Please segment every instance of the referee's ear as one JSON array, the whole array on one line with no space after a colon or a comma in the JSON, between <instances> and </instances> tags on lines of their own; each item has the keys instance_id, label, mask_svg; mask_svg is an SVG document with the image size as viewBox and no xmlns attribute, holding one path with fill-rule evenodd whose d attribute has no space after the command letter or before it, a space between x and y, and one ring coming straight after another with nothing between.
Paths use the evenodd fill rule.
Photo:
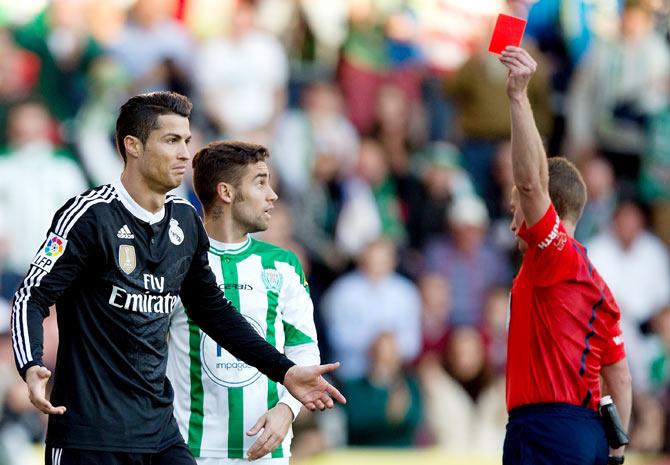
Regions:
<instances>
[{"instance_id":1,"label":"referee's ear","mask_svg":"<svg viewBox=\"0 0 670 465\"><path fill-rule=\"evenodd\" d=\"M231 184L224 182L219 182L216 189L218 198L226 204L232 204L234 199L235 191L234 193L234 188Z\"/></svg>"},{"instance_id":2,"label":"referee's ear","mask_svg":"<svg viewBox=\"0 0 670 465\"><path fill-rule=\"evenodd\" d=\"M141 142L137 137L130 135L126 135L123 140L125 150L127 158L139 158L142 150L142 146Z\"/></svg>"}]
</instances>

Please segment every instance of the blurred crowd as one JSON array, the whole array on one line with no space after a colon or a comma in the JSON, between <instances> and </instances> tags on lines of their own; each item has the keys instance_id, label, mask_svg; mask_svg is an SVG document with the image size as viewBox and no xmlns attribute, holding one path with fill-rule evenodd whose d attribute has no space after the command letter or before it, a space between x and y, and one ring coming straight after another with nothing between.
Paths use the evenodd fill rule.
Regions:
<instances>
[{"instance_id":1,"label":"blurred crowd","mask_svg":"<svg viewBox=\"0 0 670 465\"><path fill-rule=\"evenodd\" d=\"M486 49L495 18L501 12L529 18L524 43L541 65L528 91L549 156L563 155L577 163L587 184L589 199L576 235L618 300L635 389L631 449L659 454L670 450L670 37L670 5L664 0L24 0L0 5L0 463L25 463L20 452L43 440L46 419L34 411L13 365L9 319L10 301L58 207L70 196L118 177L123 165L112 140L118 106L135 93L167 89L188 95L194 103L192 152L212 139L229 138L263 143L271 148L271 167L280 200L269 229L261 238L296 251L308 275L323 361L341 360L337 381L350 402L332 412L301 415L295 426L294 455L302 457L344 445L402 447L437 445L447 450L501 453L506 420L504 380L509 289L520 260L510 228L509 196L512 185L509 111L505 91L506 70ZM45 322L46 362L53 368L57 335L54 313ZM198 205L188 180L178 193Z\"/></svg>"}]
</instances>

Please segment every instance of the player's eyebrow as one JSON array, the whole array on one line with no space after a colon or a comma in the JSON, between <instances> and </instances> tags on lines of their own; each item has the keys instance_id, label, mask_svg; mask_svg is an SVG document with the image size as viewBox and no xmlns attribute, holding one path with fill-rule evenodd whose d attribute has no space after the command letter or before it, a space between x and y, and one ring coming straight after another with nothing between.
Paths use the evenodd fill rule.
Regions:
<instances>
[{"instance_id":1,"label":"player's eyebrow","mask_svg":"<svg viewBox=\"0 0 670 465\"><path fill-rule=\"evenodd\" d=\"M163 136L163 138L165 138L174 137L178 139L185 139L187 142L191 140L192 137L191 134L185 137L183 135L176 133L168 133Z\"/></svg>"}]
</instances>

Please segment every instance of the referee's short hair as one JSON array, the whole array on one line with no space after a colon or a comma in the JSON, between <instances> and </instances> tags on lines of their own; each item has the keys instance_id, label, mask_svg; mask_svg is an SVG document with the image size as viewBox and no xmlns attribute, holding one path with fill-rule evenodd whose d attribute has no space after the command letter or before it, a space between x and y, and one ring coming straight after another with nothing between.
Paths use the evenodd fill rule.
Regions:
<instances>
[{"instance_id":1,"label":"referee's short hair","mask_svg":"<svg viewBox=\"0 0 670 465\"><path fill-rule=\"evenodd\" d=\"M144 144L152 131L158 128L157 124L159 115L174 114L189 118L192 110L192 104L186 96L173 92L161 91L136 95L121 106L119 115L116 122L116 140L117 148L122 157L125 165L127 156L123 138L129 135L136 137Z\"/></svg>"},{"instance_id":2,"label":"referee's short hair","mask_svg":"<svg viewBox=\"0 0 670 465\"><path fill-rule=\"evenodd\" d=\"M564 219L568 219L572 221L576 224L581 216L587 199L586 186L581 174L574 164L566 159L561 157L553 157L548 159L549 187L549 192L550 198L559 216Z\"/></svg>"},{"instance_id":3,"label":"referee's short hair","mask_svg":"<svg viewBox=\"0 0 670 465\"><path fill-rule=\"evenodd\" d=\"M235 187L239 186L247 166L267 159L270 155L268 149L262 145L238 141L225 140L211 142L195 154L192 161L193 171L193 188L206 213L211 211L217 198L217 185L222 182L230 184Z\"/></svg>"}]
</instances>

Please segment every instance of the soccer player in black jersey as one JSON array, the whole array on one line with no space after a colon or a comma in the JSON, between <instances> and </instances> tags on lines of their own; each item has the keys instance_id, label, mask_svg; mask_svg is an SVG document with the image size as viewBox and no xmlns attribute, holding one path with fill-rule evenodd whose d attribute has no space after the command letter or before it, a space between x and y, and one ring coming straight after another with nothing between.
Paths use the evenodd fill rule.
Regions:
<instances>
[{"instance_id":1,"label":"soccer player in black jersey","mask_svg":"<svg viewBox=\"0 0 670 465\"><path fill-rule=\"evenodd\" d=\"M207 262L208 240L202 223L190 203L166 193L180 185L191 156L188 148L191 102L176 93L160 92L135 96L122 106L116 125L116 144L125 164L120 180L82 193L67 202L55 215L50 229L14 299L11 324L13 347L18 370L27 382L31 403L48 415L46 465L93 463L97 465L146 464L195 464L172 415L173 390L166 377L168 318L178 298L182 299L190 319L236 357L254 366L273 380L284 384L290 392L310 409L332 408L334 399L344 403L343 396L320 376L337 368L337 364L306 367L296 366L259 336L223 295ZM59 346L51 401L46 399L46 384L52 373L42 365L43 338L42 323L54 303L58 309Z\"/></svg>"}]
</instances>

